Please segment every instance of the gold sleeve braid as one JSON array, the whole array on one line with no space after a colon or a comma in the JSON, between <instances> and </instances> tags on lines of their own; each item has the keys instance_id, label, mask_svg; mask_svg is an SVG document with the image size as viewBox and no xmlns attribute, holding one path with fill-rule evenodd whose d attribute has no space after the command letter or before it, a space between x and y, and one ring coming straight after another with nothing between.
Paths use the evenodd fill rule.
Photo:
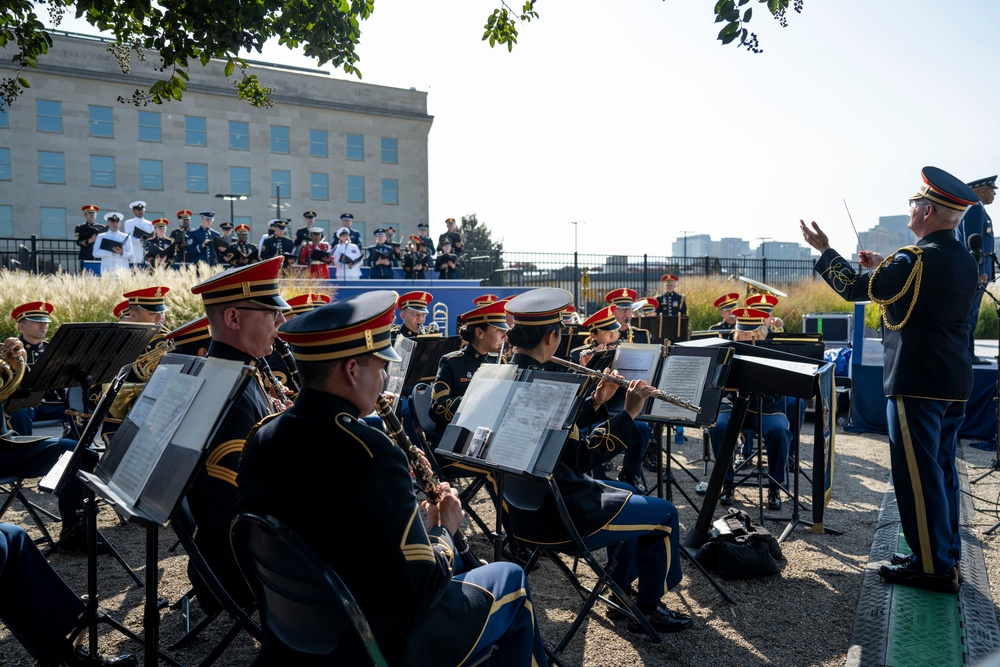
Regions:
<instances>
[{"instance_id":1,"label":"gold sleeve braid","mask_svg":"<svg viewBox=\"0 0 1000 667\"><path fill-rule=\"evenodd\" d=\"M896 254L884 259L872 273L868 285L868 294L871 301L880 307L883 322L888 329L895 331L902 329L908 321L912 313L918 298L921 285L922 273L922 249L916 246L910 246L902 250L912 252L915 256L914 265L904 285L897 294L887 299L880 299L875 297L872 290L872 286L875 281L879 271L892 262L895 258ZM913 286L913 293L906 314L898 324L890 323L885 306L893 304L901 298L910 290Z\"/></svg>"}]
</instances>

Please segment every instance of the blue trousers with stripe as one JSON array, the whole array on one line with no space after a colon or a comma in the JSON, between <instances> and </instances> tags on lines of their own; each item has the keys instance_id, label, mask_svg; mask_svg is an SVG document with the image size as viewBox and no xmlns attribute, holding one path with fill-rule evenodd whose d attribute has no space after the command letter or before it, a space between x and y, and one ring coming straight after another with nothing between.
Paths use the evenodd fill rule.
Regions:
<instances>
[{"instance_id":1,"label":"blue trousers with stripe","mask_svg":"<svg viewBox=\"0 0 1000 667\"><path fill-rule=\"evenodd\" d=\"M959 527L959 483L955 461L958 432L964 420L965 403L960 402L924 399L900 396L889 396L887 410L892 476L904 536L924 573L945 574L961 559L961 545Z\"/></svg>"}]
</instances>

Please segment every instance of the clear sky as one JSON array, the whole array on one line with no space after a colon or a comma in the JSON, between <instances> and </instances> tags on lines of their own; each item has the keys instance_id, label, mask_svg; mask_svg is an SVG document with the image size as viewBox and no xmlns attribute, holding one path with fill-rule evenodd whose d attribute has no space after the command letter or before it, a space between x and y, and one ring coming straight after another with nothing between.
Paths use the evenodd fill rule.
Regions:
<instances>
[{"instance_id":1,"label":"clear sky","mask_svg":"<svg viewBox=\"0 0 1000 667\"><path fill-rule=\"evenodd\" d=\"M431 235L443 232L443 219L474 213L513 251L573 252L576 220L580 253L667 255L682 232L743 237L756 247L758 237L801 242L797 220L817 220L845 256L857 246L844 206L845 198L859 231L873 227L880 216L906 213L907 197L918 189L921 166L937 165L968 181L1000 172L995 49L1000 3L990 0L930 1L806 0L802 15L789 11L788 28L781 28L755 0L752 27L761 39L762 55L718 43L712 0L537 0L540 19L523 26L513 54L480 41L493 0L376 0L374 17L362 25L361 66L365 82L427 91L433 123L429 139ZM253 58L309 67L309 60L276 45ZM83 31L79 24L66 22L64 29Z\"/></svg>"}]
</instances>

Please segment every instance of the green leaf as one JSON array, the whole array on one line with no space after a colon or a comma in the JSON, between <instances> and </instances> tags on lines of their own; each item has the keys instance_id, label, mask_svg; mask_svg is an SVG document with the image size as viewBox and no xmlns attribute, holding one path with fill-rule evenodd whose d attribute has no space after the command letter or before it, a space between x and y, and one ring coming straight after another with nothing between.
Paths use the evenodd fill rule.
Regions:
<instances>
[{"instance_id":1,"label":"green leaf","mask_svg":"<svg viewBox=\"0 0 1000 667\"><path fill-rule=\"evenodd\" d=\"M750 22L752 15L752 7L748 7L744 13L743 19L742 19L744 23Z\"/></svg>"},{"instance_id":2,"label":"green leaf","mask_svg":"<svg viewBox=\"0 0 1000 667\"><path fill-rule=\"evenodd\" d=\"M226 64L224 72L226 77L232 76L235 67L235 63L231 58Z\"/></svg>"},{"instance_id":3,"label":"green leaf","mask_svg":"<svg viewBox=\"0 0 1000 667\"><path fill-rule=\"evenodd\" d=\"M17 81L20 86L24 88L30 88L30 84L27 79L21 78L23 77L19 77L18 76Z\"/></svg>"}]
</instances>

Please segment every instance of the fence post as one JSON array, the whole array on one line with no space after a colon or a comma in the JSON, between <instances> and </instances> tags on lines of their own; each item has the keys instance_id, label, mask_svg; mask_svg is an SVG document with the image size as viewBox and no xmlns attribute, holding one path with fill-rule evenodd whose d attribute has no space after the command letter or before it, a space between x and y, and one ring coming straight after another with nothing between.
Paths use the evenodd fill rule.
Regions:
<instances>
[{"instance_id":1,"label":"fence post","mask_svg":"<svg viewBox=\"0 0 1000 667\"><path fill-rule=\"evenodd\" d=\"M644 296L649 294L649 277L648 273L649 269L648 260L648 254L644 254L643 257L642 280L642 290L641 294Z\"/></svg>"},{"instance_id":2,"label":"fence post","mask_svg":"<svg viewBox=\"0 0 1000 667\"><path fill-rule=\"evenodd\" d=\"M30 262L32 273L37 274L39 273L38 265L37 242L37 235L32 234L30 238Z\"/></svg>"},{"instance_id":3,"label":"fence post","mask_svg":"<svg viewBox=\"0 0 1000 667\"><path fill-rule=\"evenodd\" d=\"M573 281L574 285L573 287L574 303L578 309L580 306L580 280L581 276L578 259L578 252L574 251L573 258L573 263L574 269L573 273L574 279Z\"/></svg>"},{"instance_id":4,"label":"fence post","mask_svg":"<svg viewBox=\"0 0 1000 667\"><path fill-rule=\"evenodd\" d=\"M767 260L766 256L761 258L761 282L767 284Z\"/></svg>"}]
</instances>

